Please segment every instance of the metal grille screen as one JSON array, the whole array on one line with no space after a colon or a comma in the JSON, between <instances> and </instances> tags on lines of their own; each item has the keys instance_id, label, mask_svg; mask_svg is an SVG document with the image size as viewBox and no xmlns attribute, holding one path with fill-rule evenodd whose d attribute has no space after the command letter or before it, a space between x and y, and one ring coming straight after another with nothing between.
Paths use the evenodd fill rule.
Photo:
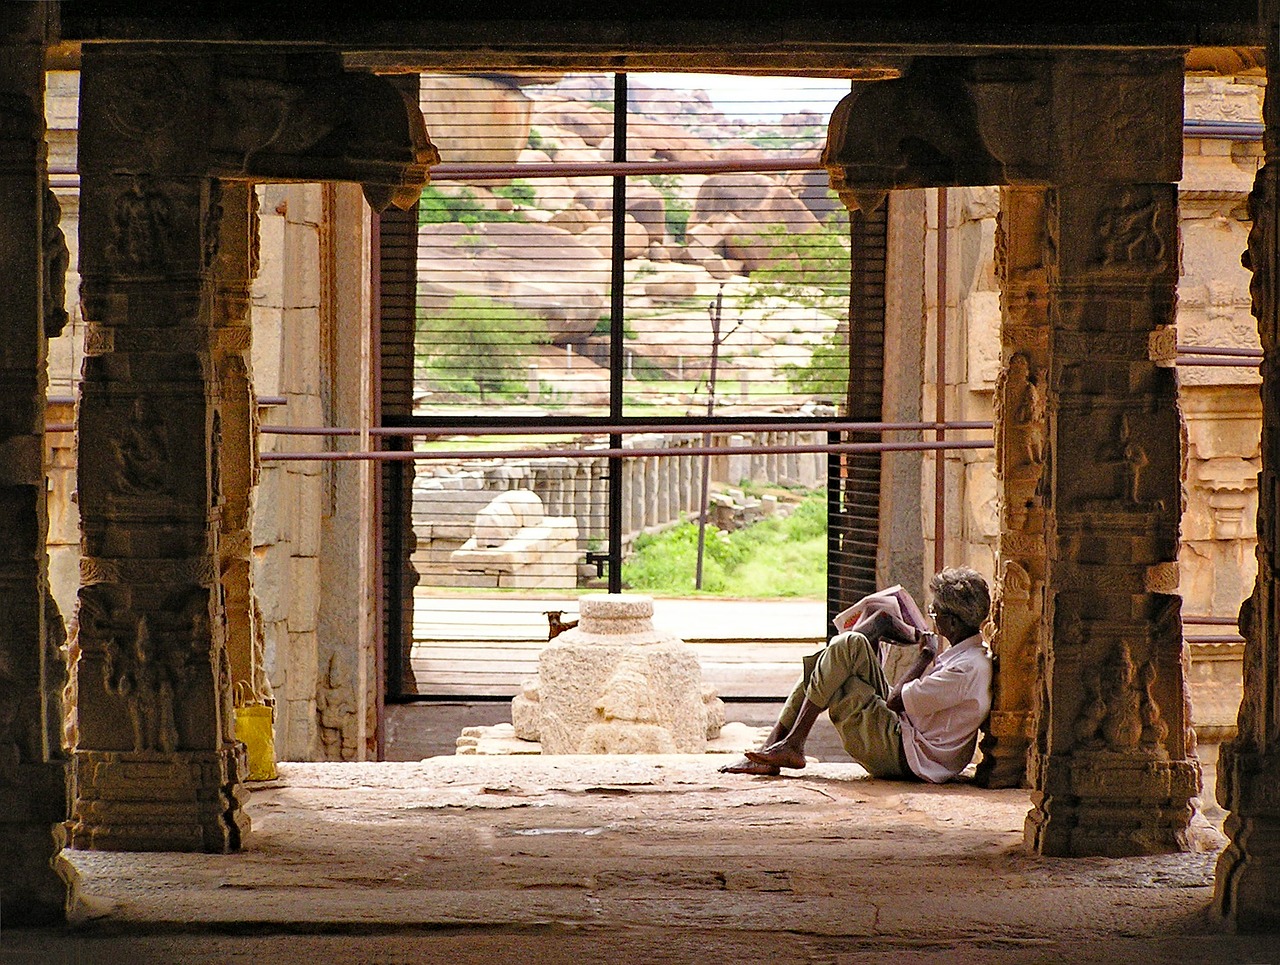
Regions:
<instances>
[{"instance_id":1,"label":"metal grille screen","mask_svg":"<svg viewBox=\"0 0 1280 965\"><path fill-rule=\"evenodd\" d=\"M419 207L413 415L409 423L421 429L413 490L414 642L401 693L511 696L532 673L557 609L572 620L578 592L604 589L612 534L620 534L623 579L643 579L635 550L652 535L685 527L689 539L674 550L667 592L718 591L730 532L764 519L818 510L818 542L825 540L826 432L813 429L814 418L846 415L849 369L850 239L848 217L817 164L831 109L849 89L843 81L681 76L574 75L554 77L425 75L420 103L441 158ZM779 631L766 655L756 626L742 639L714 627L702 633L696 613L680 634L702 650L703 671L722 694L774 693L790 683L795 653L825 636L822 573L801 617ZM692 549L692 526L705 504L710 534L700 555ZM634 427L613 437L629 454L610 465L606 422ZM626 111L616 111L616 91L626 89ZM788 568L783 547L774 566ZM692 433L686 424L716 422Z\"/></svg>"}]
</instances>

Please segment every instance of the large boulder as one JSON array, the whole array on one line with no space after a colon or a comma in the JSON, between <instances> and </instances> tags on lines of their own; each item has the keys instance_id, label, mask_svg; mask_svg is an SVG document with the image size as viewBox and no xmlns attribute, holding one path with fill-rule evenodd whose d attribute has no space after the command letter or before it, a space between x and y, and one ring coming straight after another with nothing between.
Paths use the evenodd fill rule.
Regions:
<instances>
[{"instance_id":1,"label":"large boulder","mask_svg":"<svg viewBox=\"0 0 1280 965\"><path fill-rule=\"evenodd\" d=\"M709 176L700 186L690 222L713 223L730 215L760 231L766 230L771 226L782 225L789 234L817 229L820 223L811 211L775 177L761 174L728 173Z\"/></svg>"},{"instance_id":2,"label":"large boulder","mask_svg":"<svg viewBox=\"0 0 1280 965\"><path fill-rule=\"evenodd\" d=\"M551 341L558 344L577 340L591 332L608 309L608 281L610 265L608 254L585 237L556 226L531 222L496 222L468 225L453 223L424 225L419 232L419 304L425 312L444 312L457 295L479 296L528 311L544 321Z\"/></svg>"},{"instance_id":3,"label":"large boulder","mask_svg":"<svg viewBox=\"0 0 1280 965\"><path fill-rule=\"evenodd\" d=\"M666 201L661 191L650 185L639 182L628 183L626 197L627 213L646 229L650 244L666 245L668 241L666 220L667 214Z\"/></svg>"},{"instance_id":4,"label":"large boulder","mask_svg":"<svg viewBox=\"0 0 1280 965\"><path fill-rule=\"evenodd\" d=\"M513 81L493 77L424 75L420 82L420 105L426 125L443 161L449 163L514 163L528 143L532 112L532 102Z\"/></svg>"}]
</instances>

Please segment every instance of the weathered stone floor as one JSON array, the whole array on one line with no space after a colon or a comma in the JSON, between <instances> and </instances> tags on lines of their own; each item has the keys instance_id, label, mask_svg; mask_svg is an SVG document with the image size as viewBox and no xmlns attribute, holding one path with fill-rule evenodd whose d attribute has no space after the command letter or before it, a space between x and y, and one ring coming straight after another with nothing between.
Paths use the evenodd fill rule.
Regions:
<instances>
[{"instance_id":1,"label":"weathered stone floor","mask_svg":"<svg viewBox=\"0 0 1280 965\"><path fill-rule=\"evenodd\" d=\"M717 774L718 757L534 758L438 757L416 763L281 765L281 781L257 786L250 803L253 830L241 855L67 853L80 879L73 926L63 930L0 930L0 964L303 963L638 962L1019 962L1280 962L1280 935L1224 935L1206 910L1212 894L1214 851L1133 859L1044 859L1020 850L1027 792L872 781L854 764L819 764L794 777L770 779Z\"/></svg>"}]
</instances>

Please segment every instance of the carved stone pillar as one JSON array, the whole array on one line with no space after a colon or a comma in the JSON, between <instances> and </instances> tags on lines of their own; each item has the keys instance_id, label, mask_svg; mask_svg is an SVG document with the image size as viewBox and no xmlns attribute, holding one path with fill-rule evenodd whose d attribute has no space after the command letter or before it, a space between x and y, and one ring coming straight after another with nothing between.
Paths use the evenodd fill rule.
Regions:
<instances>
[{"instance_id":1,"label":"carved stone pillar","mask_svg":"<svg viewBox=\"0 0 1280 965\"><path fill-rule=\"evenodd\" d=\"M57 206L46 186L43 99L44 92L43 5L21 4L0 8L0 237L6 278L0 288L0 856L0 899L5 925L50 923L62 918L66 889L51 865L60 845L60 824L66 817L65 765L60 742L60 697L66 669L58 649L61 620L47 588L45 471L43 466L47 329L66 319L46 311L45 290L60 290L56 270L66 271L65 252L57 226Z\"/></svg>"},{"instance_id":2,"label":"carved stone pillar","mask_svg":"<svg viewBox=\"0 0 1280 965\"><path fill-rule=\"evenodd\" d=\"M1180 428L1170 350L1177 271L1176 182L1180 176L1182 60L1162 52L1118 56L1077 52L1065 57L1035 53L971 58L917 58L902 79L858 86L833 111L824 158L833 186L850 207L874 208L892 188L996 184L1045 186L1043 242L1019 234L1038 220L1035 197L1010 191L1007 266L1010 273L998 429L1004 498L996 643L1005 652L988 746L993 756L986 780L1012 780L1025 730L1030 642L1037 639L1033 737L1029 757L1034 808L1027 820L1028 844L1045 854L1132 854L1183 847L1200 776L1191 749L1176 573L1180 509ZM1044 589L1040 627L1034 625L1039 580ZM1047 338L1034 332L1047 318Z\"/></svg>"},{"instance_id":3,"label":"carved stone pillar","mask_svg":"<svg viewBox=\"0 0 1280 965\"><path fill-rule=\"evenodd\" d=\"M357 181L373 208L414 204L436 155L417 109L382 78L346 72L333 52L300 49L154 48L86 45L83 51L80 136L82 301L88 329L80 411L78 481L83 537L78 683L79 736L74 758L73 843L80 848L224 851L238 846L243 822L239 807L240 751L232 727L232 666L226 635L251 633L251 592L238 574L245 555L253 425L245 354L251 223L246 189L225 187L222 181ZM252 640L236 654L242 671L252 680Z\"/></svg>"},{"instance_id":4,"label":"carved stone pillar","mask_svg":"<svg viewBox=\"0 0 1280 965\"><path fill-rule=\"evenodd\" d=\"M1047 630L1039 655L1042 688L1031 763L1034 807L1027 820L1027 842L1041 853L1122 855L1184 848L1199 779L1187 705L1176 561L1180 512L1180 427L1173 370L1150 359L1152 346L1173 321L1177 267L1176 188L1173 184L1105 184L1055 188L1048 193L1049 282L1048 475Z\"/></svg>"},{"instance_id":5,"label":"carved stone pillar","mask_svg":"<svg viewBox=\"0 0 1280 965\"><path fill-rule=\"evenodd\" d=\"M1220 911L1238 930L1266 930L1280 928L1280 457L1280 298L1276 297L1280 268L1280 77L1270 72L1264 104L1266 164L1259 172L1248 203L1252 224L1244 263L1254 271L1250 290L1264 356L1262 364L1262 471L1259 477L1258 544L1258 574L1254 592L1240 610L1240 632L1245 638L1243 698L1238 717L1238 736L1221 747L1217 791L1219 801L1230 813L1224 825L1230 841L1218 860L1215 902ZM1267 55L1268 63L1280 63L1273 18Z\"/></svg>"},{"instance_id":6,"label":"carved stone pillar","mask_svg":"<svg viewBox=\"0 0 1280 965\"><path fill-rule=\"evenodd\" d=\"M220 496L218 382L212 359L213 258L218 246L219 187L212 178L119 173L124 152L107 143L105 127L127 119L163 130L166 119L133 98L122 72L86 51L83 68L81 153L82 299L88 331L79 410L78 486L83 538L79 600L78 741L73 760L76 791L71 838L74 847L131 850L229 850L239 845L238 772L230 710L230 667L225 644L225 608L219 576ZM143 145L127 144L145 157Z\"/></svg>"},{"instance_id":7,"label":"carved stone pillar","mask_svg":"<svg viewBox=\"0 0 1280 965\"><path fill-rule=\"evenodd\" d=\"M1045 486L1046 482L1046 384L1049 367L1049 329L1045 248L1045 191L1035 188L1007 188L1002 191L997 240L997 266L1002 286L1001 369L995 397L996 471L1000 495L1000 523L990 642L996 661L992 711L981 742L982 758L975 778L986 787L1015 787L1027 783L1027 753L1032 733L1032 708L1037 685L1037 653L1041 646L1046 578Z\"/></svg>"}]
</instances>

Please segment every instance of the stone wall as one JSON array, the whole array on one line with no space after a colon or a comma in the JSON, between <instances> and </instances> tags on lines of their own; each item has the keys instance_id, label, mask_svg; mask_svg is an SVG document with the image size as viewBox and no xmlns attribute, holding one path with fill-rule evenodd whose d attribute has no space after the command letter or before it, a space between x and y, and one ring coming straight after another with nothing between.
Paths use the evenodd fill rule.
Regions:
<instances>
[{"instance_id":1,"label":"stone wall","mask_svg":"<svg viewBox=\"0 0 1280 965\"><path fill-rule=\"evenodd\" d=\"M61 334L49 342L49 396L57 401L47 408L48 424L71 424L74 419L74 399L83 353L85 330L79 302L79 194L76 170L79 82L79 71L48 71L45 100L48 131L50 181L62 212L61 225L70 254L70 265L65 286L68 321ZM50 589L65 620L69 621L74 613L79 580L80 541L79 514L75 498L75 442L72 433L51 433L45 438L49 448L48 541Z\"/></svg>"},{"instance_id":2,"label":"stone wall","mask_svg":"<svg viewBox=\"0 0 1280 965\"><path fill-rule=\"evenodd\" d=\"M945 417L947 421L990 421L993 417L993 397L1000 360L1000 289L995 275L994 244L1000 191L991 187L947 189L946 194L946 301L944 315L945 343ZM994 578L996 541L1000 531L996 502L994 454L990 449L951 450L945 453L944 550L941 557L945 565L969 564L989 579ZM938 317L938 190L925 190L924 300L925 304L925 373L936 373ZM925 454L921 474L921 517L924 529L925 569L932 569L935 556L935 455ZM927 381L923 387L922 419L934 419L937 381ZM990 430L948 432L948 439L991 438Z\"/></svg>"},{"instance_id":3,"label":"stone wall","mask_svg":"<svg viewBox=\"0 0 1280 965\"><path fill-rule=\"evenodd\" d=\"M374 674L359 665L371 649L361 642L361 609L368 609L368 587L359 583L361 530L359 464L263 461L253 524L254 570L269 679L276 703L276 748L279 759L362 759L368 755ZM259 407L262 426L358 425L361 404L359 319L364 305L361 238L366 235L357 189L311 185L282 185L259 188L261 264L253 291L254 377L258 397L283 398L286 402ZM261 453L322 451L331 447L324 438L263 433L260 437ZM345 266L338 268L337 246L345 246Z\"/></svg>"}]
</instances>

